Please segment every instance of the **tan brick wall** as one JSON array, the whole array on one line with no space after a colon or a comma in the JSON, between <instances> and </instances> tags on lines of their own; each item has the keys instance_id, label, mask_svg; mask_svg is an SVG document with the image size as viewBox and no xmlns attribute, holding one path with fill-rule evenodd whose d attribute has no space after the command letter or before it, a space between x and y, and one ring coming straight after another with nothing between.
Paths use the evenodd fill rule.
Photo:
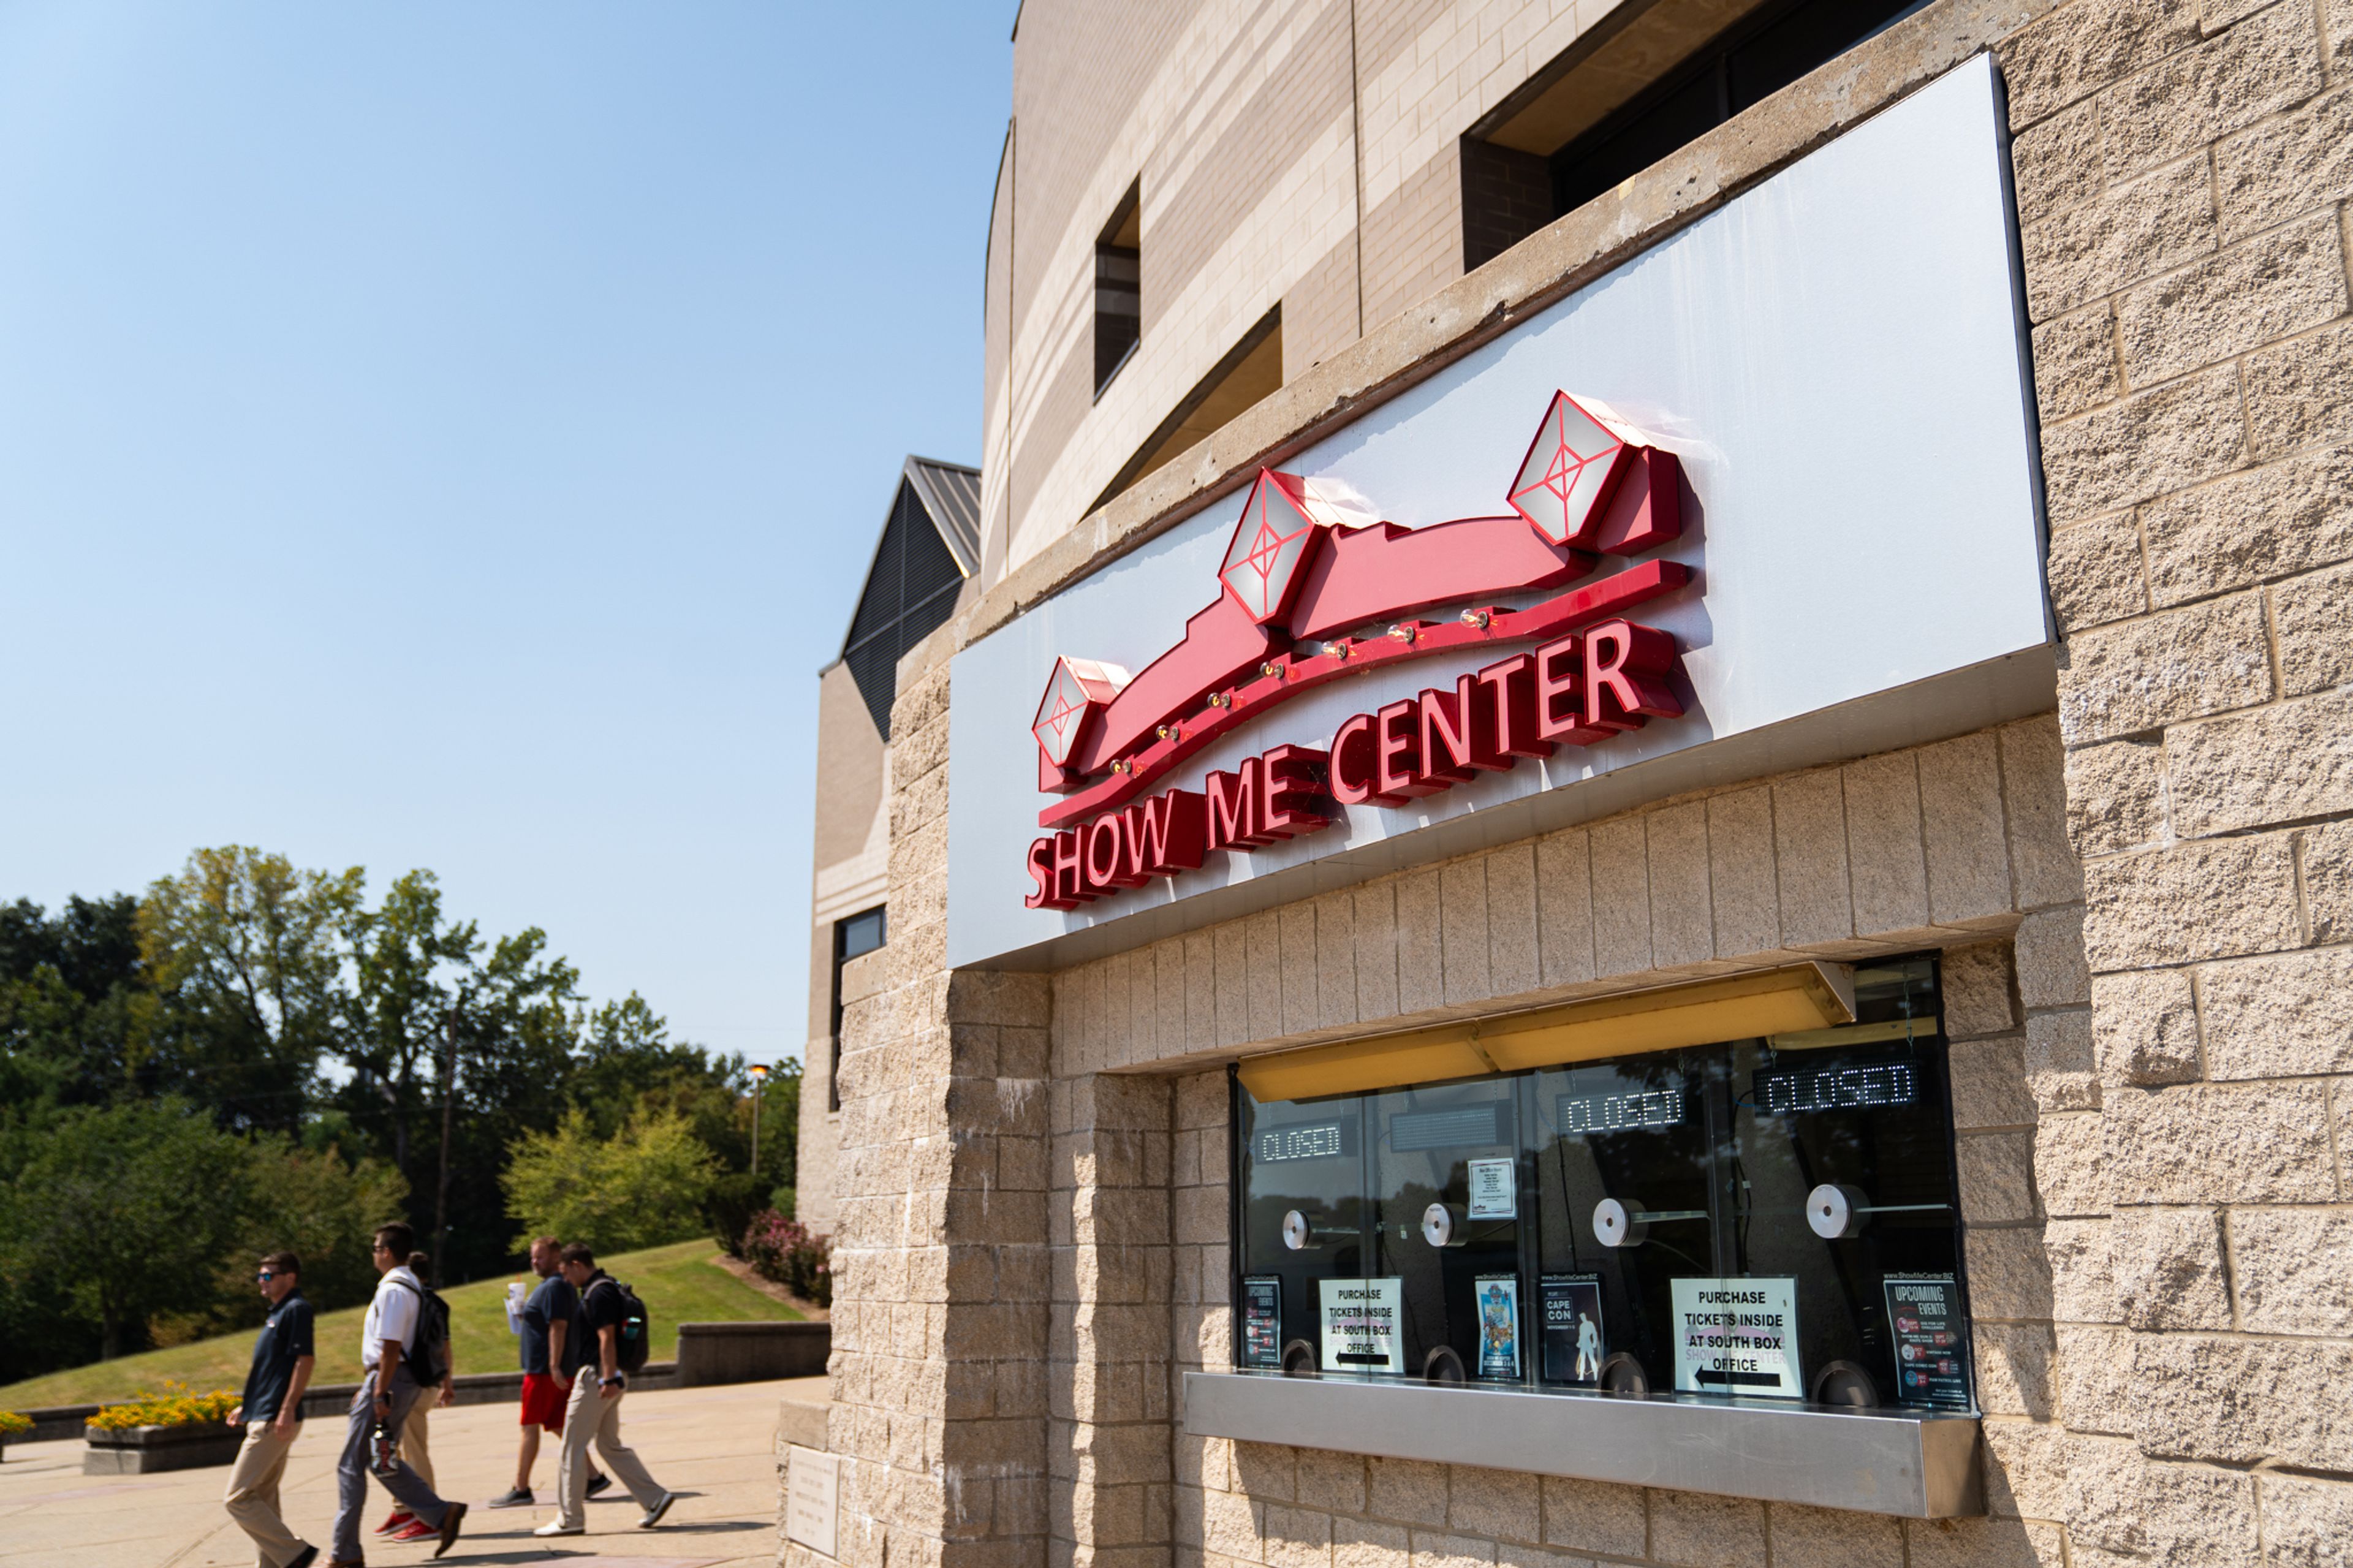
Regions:
<instances>
[{"instance_id":1,"label":"tan brick wall","mask_svg":"<svg viewBox=\"0 0 2353 1568\"><path fill-rule=\"evenodd\" d=\"M1329 358L1370 327L1461 275L1456 143L1462 132L1611 9L1617 0L1209 0L1137 12L1069 0L1029 0L1015 46L1013 160L1014 218L992 232L988 300L990 359L984 496L989 582L1037 555L1078 525L1106 484L1181 399L1273 303L1285 304L1285 377ZM1103 220L1132 180L1142 184L1144 335L1135 356L1098 401L1092 395L1091 256ZM1363 310L1357 310L1360 213ZM1330 274L1345 255L1346 288Z\"/></svg>"}]
</instances>

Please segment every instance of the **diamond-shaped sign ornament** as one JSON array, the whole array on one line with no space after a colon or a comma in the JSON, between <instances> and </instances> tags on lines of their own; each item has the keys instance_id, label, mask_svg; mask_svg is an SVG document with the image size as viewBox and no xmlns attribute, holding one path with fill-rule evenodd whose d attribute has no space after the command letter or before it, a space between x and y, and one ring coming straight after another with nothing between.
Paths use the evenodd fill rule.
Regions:
<instances>
[{"instance_id":1,"label":"diamond-shaped sign ornament","mask_svg":"<svg viewBox=\"0 0 2353 1568\"><path fill-rule=\"evenodd\" d=\"M1301 578L1318 529L1343 526L1345 521L1340 512L1316 495L1306 479L1262 468L1249 497L1219 574L1221 582L1256 623L1263 625L1282 616Z\"/></svg>"},{"instance_id":2,"label":"diamond-shaped sign ornament","mask_svg":"<svg viewBox=\"0 0 2353 1568\"><path fill-rule=\"evenodd\" d=\"M1059 657L1031 728L1048 761L1058 768L1067 765L1091 716L1110 701L1130 679L1126 671L1119 667L1092 660Z\"/></svg>"},{"instance_id":3,"label":"diamond-shaped sign ornament","mask_svg":"<svg viewBox=\"0 0 2353 1568\"><path fill-rule=\"evenodd\" d=\"M1509 492L1509 503L1553 544L1589 547L1613 486L1641 438L1602 403L1556 392Z\"/></svg>"}]
</instances>

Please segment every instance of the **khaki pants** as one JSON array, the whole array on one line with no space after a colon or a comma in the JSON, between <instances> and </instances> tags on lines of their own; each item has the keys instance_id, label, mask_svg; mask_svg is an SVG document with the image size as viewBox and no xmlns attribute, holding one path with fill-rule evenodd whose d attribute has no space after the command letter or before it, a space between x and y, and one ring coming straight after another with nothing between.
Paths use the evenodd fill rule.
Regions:
<instances>
[{"instance_id":1,"label":"khaki pants","mask_svg":"<svg viewBox=\"0 0 2353 1568\"><path fill-rule=\"evenodd\" d=\"M591 1468L586 1452L592 1438L607 1471L620 1480L641 1508L650 1509L666 1494L635 1454L620 1440L619 1415L626 1394L604 1399L597 1385L596 1368L592 1364L575 1376L568 1401L558 1469L560 1522L574 1527L585 1526L586 1489Z\"/></svg>"},{"instance_id":2,"label":"khaki pants","mask_svg":"<svg viewBox=\"0 0 2353 1568\"><path fill-rule=\"evenodd\" d=\"M429 1449L428 1412L433 1401L438 1397L438 1389L425 1391L406 1419L399 1436L398 1450L401 1459L414 1470L428 1488L438 1490Z\"/></svg>"},{"instance_id":3,"label":"khaki pants","mask_svg":"<svg viewBox=\"0 0 2353 1568\"><path fill-rule=\"evenodd\" d=\"M285 1568L307 1545L289 1530L280 1513L280 1487L292 1443L301 1432L299 1422L291 1434L280 1435L269 1422L253 1422L247 1425L245 1438L234 1463L223 1502L229 1518L255 1542L259 1568Z\"/></svg>"}]
</instances>

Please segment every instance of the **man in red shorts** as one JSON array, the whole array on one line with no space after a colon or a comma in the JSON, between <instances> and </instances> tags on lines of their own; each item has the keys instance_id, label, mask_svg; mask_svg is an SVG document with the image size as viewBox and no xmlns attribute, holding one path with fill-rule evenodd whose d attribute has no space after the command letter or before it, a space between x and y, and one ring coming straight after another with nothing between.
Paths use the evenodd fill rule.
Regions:
<instances>
[{"instance_id":1,"label":"man in red shorts","mask_svg":"<svg viewBox=\"0 0 2353 1568\"><path fill-rule=\"evenodd\" d=\"M521 1409L522 1436L515 1488L486 1505L495 1509L535 1506L531 1480L543 1431L561 1435L570 1388L570 1379L563 1374L566 1342L573 1330L577 1297L560 1271L558 1238L544 1236L533 1241L530 1256L533 1270L543 1281L512 1318L520 1342L523 1377ZM586 1490L592 1497L609 1486L609 1477L593 1473Z\"/></svg>"}]
</instances>

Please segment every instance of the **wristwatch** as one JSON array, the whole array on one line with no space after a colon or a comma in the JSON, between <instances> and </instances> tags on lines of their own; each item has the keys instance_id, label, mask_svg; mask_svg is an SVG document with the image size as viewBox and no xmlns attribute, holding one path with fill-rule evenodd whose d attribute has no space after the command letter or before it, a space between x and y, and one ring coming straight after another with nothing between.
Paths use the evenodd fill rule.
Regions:
<instances>
[{"instance_id":1,"label":"wristwatch","mask_svg":"<svg viewBox=\"0 0 2353 1568\"><path fill-rule=\"evenodd\" d=\"M625 1386L625 1379L623 1375L617 1373L612 1376L601 1378L599 1386Z\"/></svg>"}]
</instances>

